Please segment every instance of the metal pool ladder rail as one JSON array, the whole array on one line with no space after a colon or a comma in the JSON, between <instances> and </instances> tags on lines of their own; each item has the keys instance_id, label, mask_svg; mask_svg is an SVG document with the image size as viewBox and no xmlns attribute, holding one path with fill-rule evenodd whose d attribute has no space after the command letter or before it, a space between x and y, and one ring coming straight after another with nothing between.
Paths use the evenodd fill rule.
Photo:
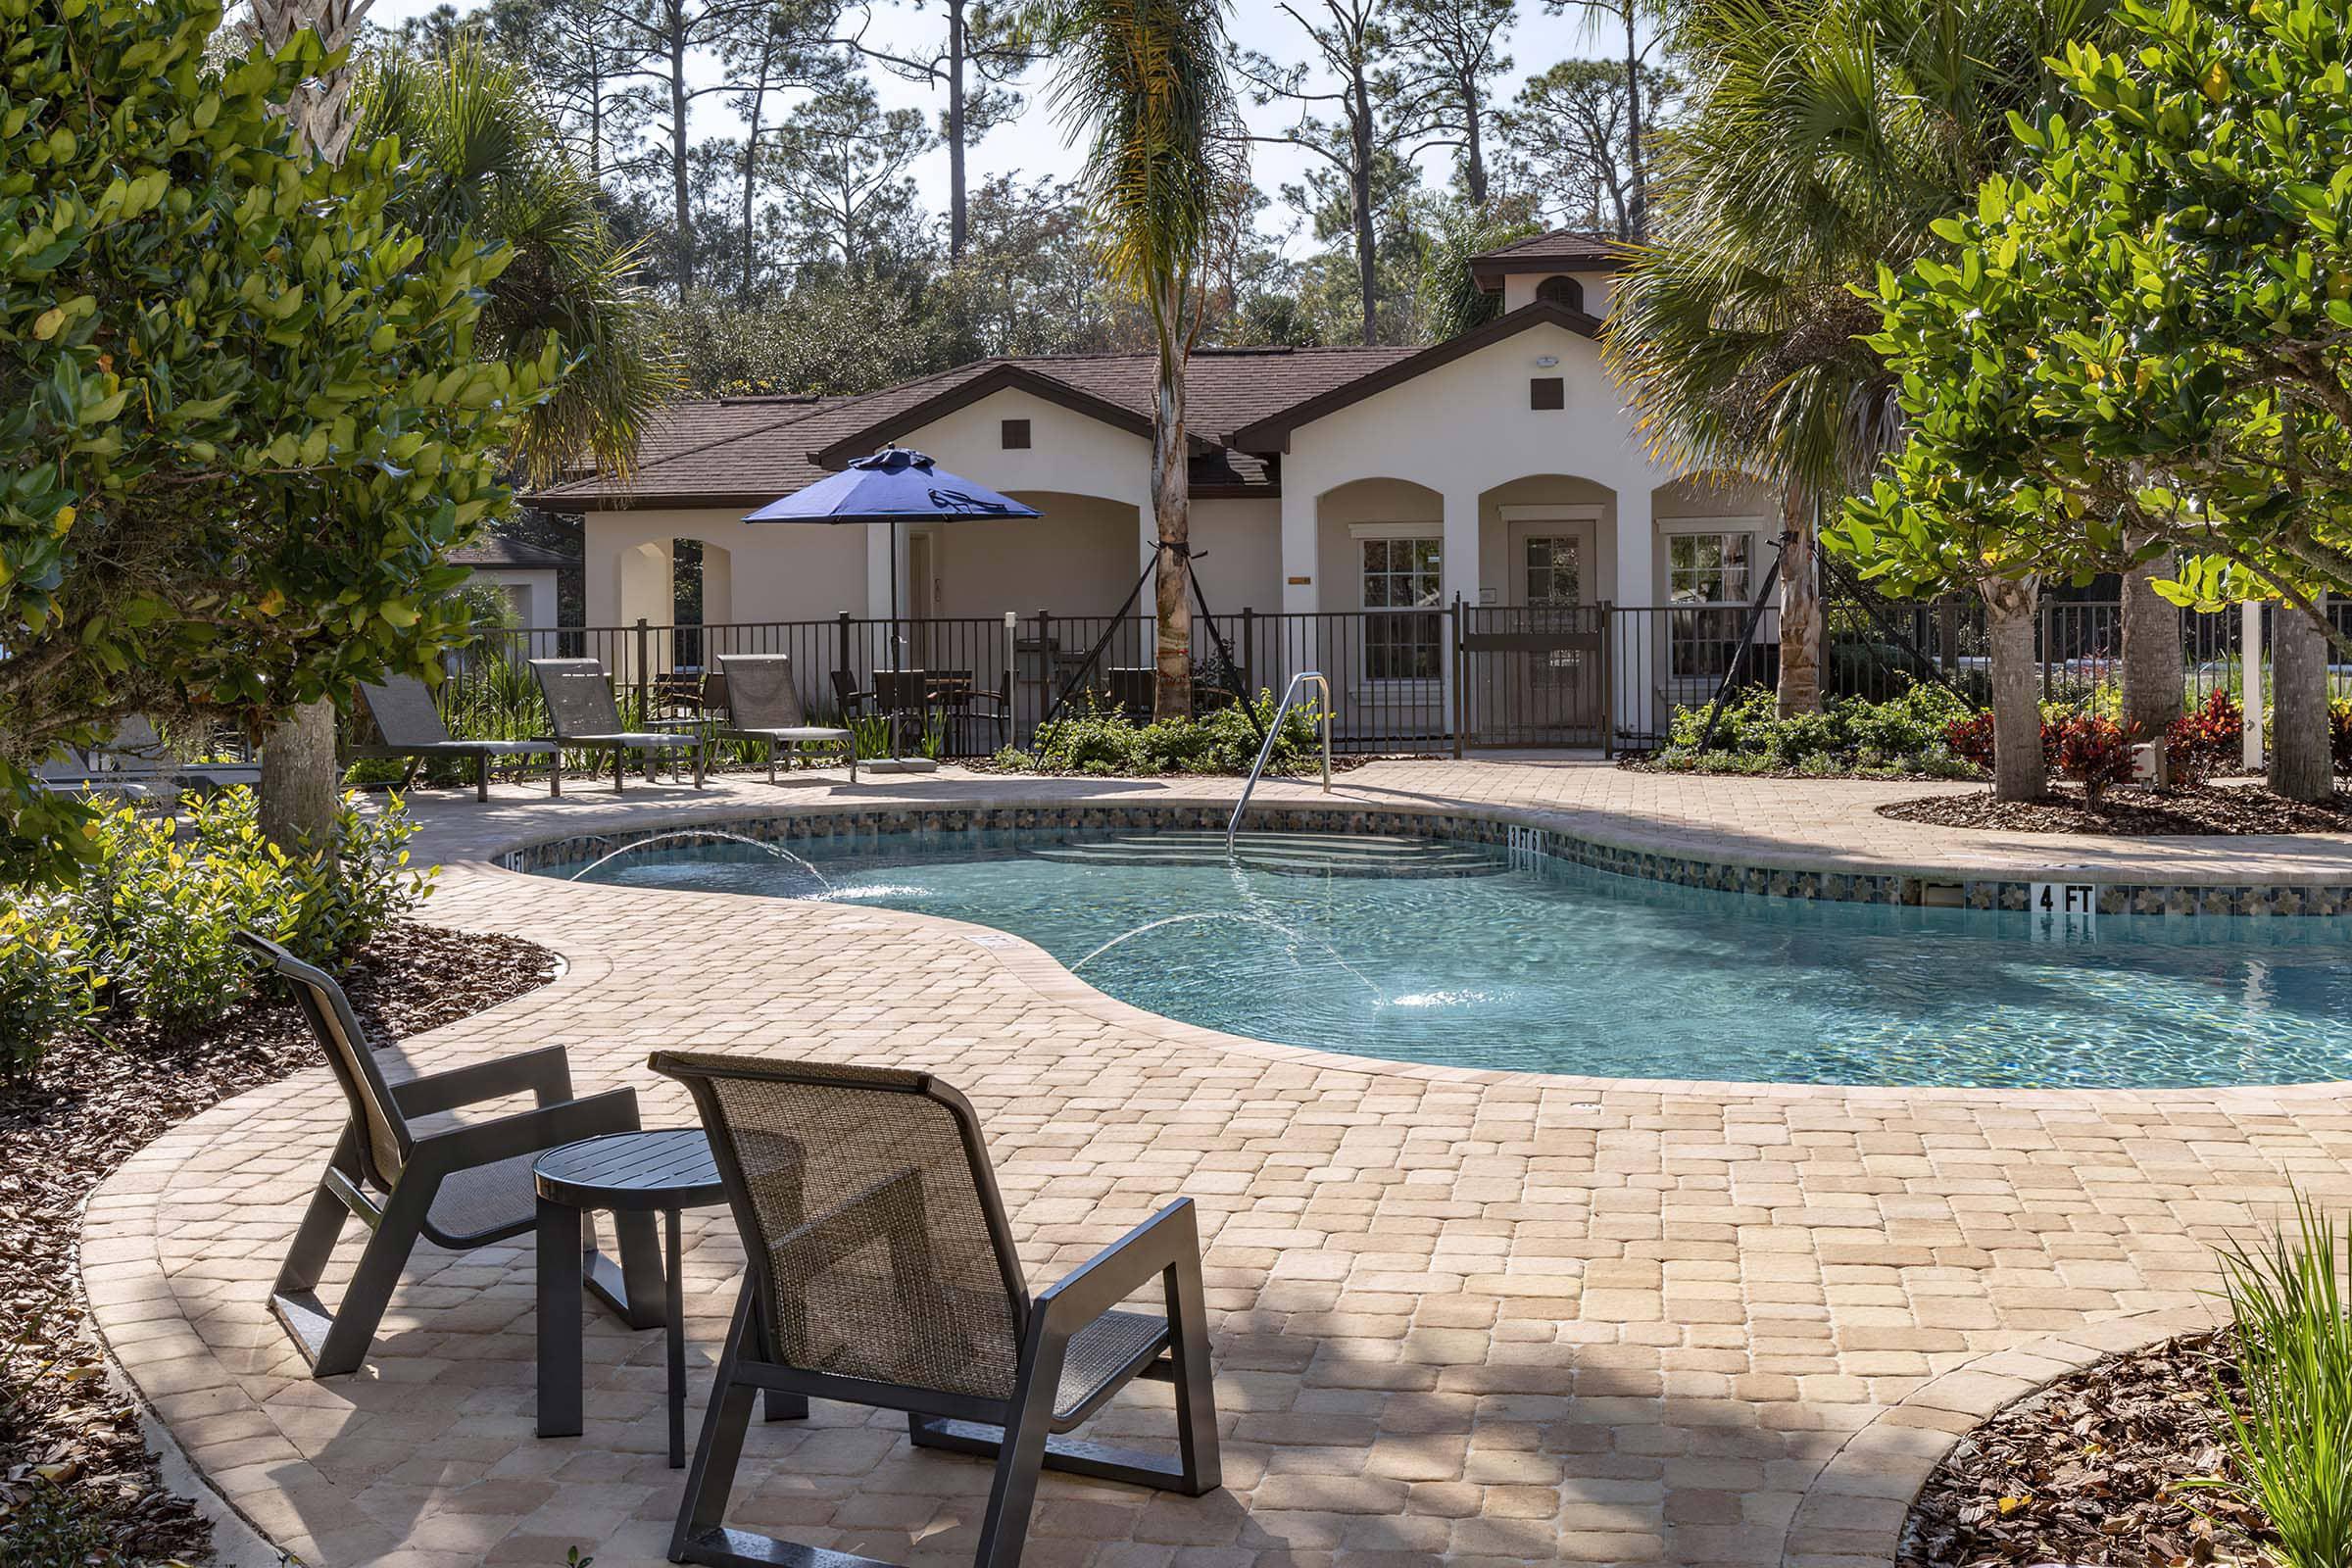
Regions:
<instances>
[{"instance_id":1,"label":"metal pool ladder rail","mask_svg":"<svg viewBox=\"0 0 2352 1568\"><path fill-rule=\"evenodd\" d=\"M1229 822L1225 845L1227 856L1232 856L1243 813L1267 764L1282 730L1284 720L1295 706L1301 688L1311 682L1321 690L1322 792L1331 793L1331 723L1333 703L1330 685L1323 673L1311 670L1296 673L1289 682Z\"/></svg>"}]
</instances>

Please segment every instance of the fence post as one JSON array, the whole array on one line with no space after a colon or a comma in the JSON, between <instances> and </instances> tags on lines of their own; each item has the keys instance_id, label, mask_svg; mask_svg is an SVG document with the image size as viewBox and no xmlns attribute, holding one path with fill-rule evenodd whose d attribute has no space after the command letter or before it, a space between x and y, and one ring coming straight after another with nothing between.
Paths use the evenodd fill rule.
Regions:
<instances>
[{"instance_id":1,"label":"fence post","mask_svg":"<svg viewBox=\"0 0 2352 1568\"><path fill-rule=\"evenodd\" d=\"M858 680L853 649L852 620L850 612L841 611L837 617L838 649L838 667L847 678L846 690L857 690Z\"/></svg>"},{"instance_id":2,"label":"fence post","mask_svg":"<svg viewBox=\"0 0 2352 1568\"><path fill-rule=\"evenodd\" d=\"M649 674L651 652L649 620L641 615L634 623L634 643L635 684L637 704L637 722L642 725L647 722L649 692Z\"/></svg>"},{"instance_id":3,"label":"fence post","mask_svg":"<svg viewBox=\"0 0 2352 1568\"><path fill-rule=\"evenodd\" d=\"M1604 760L1614 760L1615 668L1614 663L1614 607L1612 601L1601 601L1599 605L1600 616L1599 626L1602 724L1602 748Z\"/></svg>"},{"instance_id":4,"label":"fence post","mask_svg":"<svg viewBox=\"0 0 2352 1568\"><path fill-rule=\"evenodd\" d=\"M1037 715L1041 725L1055 698L1055 666L1051 611L1041 608L1037 612L1038 638L1038 697ZM1034 745L1037 731L1033 726L1029 741Z\"/></svg>"},{"instance_id":5,"label":"fence post","mask_svg":"<svg viewBox=\"0 0 2352 1568\"><path fill-rule=\"evenodd\" d=\"M1465 625L1462 596L1457 591L1447 611L1454 655L1453 708L1451 729L1451 754L1456 760L1465 757L1467 661L1464 640Z\"/></svg>"},{"instance_id":6,"label":"fence post","mask_svg":"<svg viewBox=\"0 0 2352 1568\"><path fill-rule=\"evenodd\" d=\"M2037 660L2041 674L2042 698L2045 702L2051 697L2052 680L2050 670L2050 656L2054 646L2052 638L2053 626L2053 606L2048 600L2039 602Z\"/></svg>"},{"instance_id":7,"label":"fence post","mask_svg":"<svg viewBox=\"0 0 2352 1568\"><path fill-rule=\"evenodd\" d=\"M1256 691L1254 676L1254 634L1255 613L1252 608L1246 606L1242 612L1242 666L1240 683L1245 694L1245 701L1253 704Z\"/></svg>"}]
</instances>

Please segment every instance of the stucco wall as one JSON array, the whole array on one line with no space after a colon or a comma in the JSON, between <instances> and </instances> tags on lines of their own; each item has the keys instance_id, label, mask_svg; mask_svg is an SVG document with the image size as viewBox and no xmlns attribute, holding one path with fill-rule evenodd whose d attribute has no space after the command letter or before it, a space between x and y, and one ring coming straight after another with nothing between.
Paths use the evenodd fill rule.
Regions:
<instances>
[{"instance_id":1,"label":"stucco wall","mask_svg":"<svg viewBox=\"0 0 2352 1568\"><path fill-rule=\"evenodd\" d=\"M939 613L953 617L1000 615L1008 609L1026 615L1043 607L1062 614L1105 613L1120 602L1140 569L1136 558L1137 513L1135 507L1092 496L1034 490L1006 492L1045 514L1039 520L954 522L928 530L936 537Z\"/></svg>"},{"instance_id":2,"label":"stucco wall","mask_svg":"<svg viewBox=\"0 0 2352 1568\"><path fill-rule=\"evenodd\" d=\"M770 621L825 618L864 605L868 526L860 525L746 524L736 511L721 509L653 510L587 514L583 519L586 616L589 626L628 625L640 616L658 625L673 619L669 560L673 539L694 537L724 550L725 592L712 596L707 575L706 618Z\"/></svg>"},{"instance_id":3,"label":"stucco wall","mask_svg":"<svg viewBox=\"0 0 2352 1568\"><path fill-rule=\"evenodd\" d=\"M1515 274L1505 278L1503 292L1504 309L1506 313L1534 302L1540 285L1550 275L1566 275L1574 277L1583 290L1583 307L1588 314L1605 318L1613 303L1613 276L1605 272L1574 272L1562 274Z\"/></svg>"}]
</instances>

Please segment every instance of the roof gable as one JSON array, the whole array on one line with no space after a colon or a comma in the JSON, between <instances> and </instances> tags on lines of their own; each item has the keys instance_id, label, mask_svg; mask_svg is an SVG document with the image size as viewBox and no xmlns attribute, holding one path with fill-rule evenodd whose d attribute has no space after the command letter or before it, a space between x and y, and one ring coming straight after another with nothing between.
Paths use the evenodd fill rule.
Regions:
<instances>
[{"instance_id":1,"label":"roof gable","mask_svg":"<svg viewBox=\"0 0 2352 1568\"><path fill-rule=\"evenodd\" d=\"M1483 291L1494 292L1502 288L1506 277L1531 273L1610 272L1621 270L1633 260L1631 248L1619 241L1563 228L1526 237L1473 257L1470 263L1471 277Z\"/></svg>"},{"instance_id":2,"label":"roof gable","mask_svg":"<svg viewBox=\"0 0 2352 1568\"><path fill-rule=\"evenodd\" d=\"M1287 450L1292 431L1532 328L1551 324L1598 341L1603 331L1602 321L1585 312L1547 301L1537 301L1457 336L1410 355L1233 432L1229 443L1243 450L1270 456Z\"/></svg>"},{"instance_id":3,"label":"roof gable","mask_svg":"<svg viewBox=\"0 0 2352 1568\"><path fill-rule=\"evenodd\" d=\"M918 402L901 407L835 438L810 454L821 467L833 469L881 447L894 444L900 437L1004 390L1019 390L1150 440L1153 434L1153 419L1122 404L1103 398L1017 361L999 361L980 372L955 383ZM1193 444L1197 451L1201 443L1196 438Z\"/></svg>"}]
</instances>

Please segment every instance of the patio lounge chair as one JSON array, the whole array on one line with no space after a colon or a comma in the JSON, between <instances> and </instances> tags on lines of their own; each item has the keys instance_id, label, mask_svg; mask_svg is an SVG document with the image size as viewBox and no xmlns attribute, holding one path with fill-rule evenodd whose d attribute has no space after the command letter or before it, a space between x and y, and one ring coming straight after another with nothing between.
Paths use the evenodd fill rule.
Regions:
<instances>
[{"instance_id":1,"label":"patio lounge chair","mask_svg":"<svg viewBox=\"0 0 2352 1568\"><path fill-rule=\"evenodd\" d=\"M564 1051L552 1047L388 1085L342 990L330 977L257 935L240 932L239 941L266 960L293 991L344 1094L350 1116L271 1291L270 1307L318 1379L358 1371L405 1264L419 1238L462 1252L532 1232L537 1204L531 1166L538 1154L567 1143L640 1127L634 1092L623 1089L575 1100ZM588 1283L606 1301L660 1302L662 1279L654 1214L614 1215L625 1291L616 1291L602 1258ZM326 1308L315 1293L347 1218L357 1217L372 1232L338 1307ZM526 1092L535 1096L537 1108L429 1131L413 1129L413 1119Z\"/></svg>"},{"instance_id":2,"label":"patio lounge chair","mask_svg":"<svg viewBox=\"0 0 2352 1568\"><path fill-rule=\"evenodd\" d=\"M144 803L152 798L152 793L144 784L110 773L94 770L79 751L74 748L68 757L38 763L31 769L35 790L66 796L86 795L94 800L102 798L118 804Z\"/></svg>"},{"instance_id":3,"label":"patio lounge chair","mask_svg":"<svg viewBox=\"0 0 2352 1568\"><path fill-rule=\"evenodd\" d=\"M874 1560L822 1551L727 1527L723 1521L756 1395L762 1390L906 1411L913 1443L996 1460L974 1568L1017 1568L1042 1467L1201 1496L1221 1484L1197 1225L1191 1200L1181 1199L1034 1298L1028 1291L973 1108L957 1092L920 1072L661 1052L650 1065L690 1087L750 1259L669 1550L672 1561L770 1568L875 1568ZM1179 1455L1175 1459L1060 1439L1138 1375L1174 1383ZM1166 1317L1115 1309L1122 1298L1158 1282Z\"/></svg>"},{"instance_id":4,"label":"patio lounge chair","mask_svg":"<svg viewBox=\"0 0 2352 1568\"><path fill-rule=\"evenodd\" d=\"M492 760L502 758L549 758L551 768L551 794L560 793L561 759L557 746L546 740L459 740L451 737L425 684L417 676L394 676L380 684L361 684L361 696L382 739L382 744L350 747L350 757L405 759L409 763L401 787L409 786L422 762L438 756L472 760L478 801L487 802Z\"/></svg>"},{"instance_id":5,"label":"patio lounge chair","mask_svg":"<svg viewBox=\"0 0 2352 1568\"><path fill-rule=\"evenodd\" d=\"M262 771L258 761L245 763L184 763L170 753L151 719L135 713L123 721L106 744L94 750L88 758L92 770L112 783L157 785L202 794L239 785L258 787Z\"/></svg>"},{"instance_id":6,"label":"patio lounge chair","mask_svg":"<svg viewBox=\"0 0 2352 1568\"><path fill-rule=\"evenodd\" d=\"M805 743L838 746L847 761L851 784L857 781L856 739L849 729L808 725L788 655L720 655L720 673L710 678L703 698L706 708L716 707L726 713L716 738L765 744L769 783L776 781L776 757L779 747Z\"/></svg>"},{"instance_id":7,"label":"patio lounge chair","mask_svg":"<svg viewBox=\"0 0 2352 1568\"><path fill-rule=\"evenodd\" d=\"M692 757L696 789L704 787L705 763L700 736L689 733L623 729L609 677L600 660L589 658L534 660L529 662L542 690L554 732L552 738L559 746L612 751L614 790L623 790L627 753L644 753L649 780L658 755L674 759L681 750ZM554 794L560 794L560 764Z\"/></svg>"}]
</instances>

